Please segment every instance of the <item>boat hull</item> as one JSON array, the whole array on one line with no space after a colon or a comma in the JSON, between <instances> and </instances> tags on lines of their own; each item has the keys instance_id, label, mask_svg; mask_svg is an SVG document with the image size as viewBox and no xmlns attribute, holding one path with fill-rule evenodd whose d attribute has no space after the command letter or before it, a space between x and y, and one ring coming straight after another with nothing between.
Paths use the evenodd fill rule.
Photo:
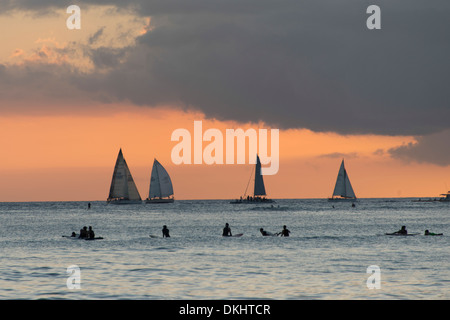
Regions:
<instances>
[{"instance_id":1,"label":"boat hull","mask_svg":"<svg viewBox=\"0 0 450 320\"><path fill-rule=\"evenodd\" d=\"M142 204L142 200L136 200L120 199L116 199L114 200L110 200L106 202L109 204L119 205L136 204Z\"/></svg>"},{"instance_id":2,"label":"boat hull","mask_svg":"<svg viewBox=\"0 0 450 320\"><path fill-rule=\"evenodd\" d=\"M244 199L246 200L238 200L230 201L230 204L262 204L271 203L275 203L275 201L271 199L270 199L255 201Z\"/></svg>"},{"instance_id":3,"label":"boat hull","mask_svg":"<svg viewBox=\"0 0 450 320\"><path fill-rule=\"evenodd\" d=\"M355 198L328 198L328 201L333 202L356 202L359 200Z\"/></svg>"},{"instance_id":4,"label":"boat hull","mask_svg":"<svg viewBox=\"0 0 450 320\"><path fill-rule=\"evenodd\" d=\"M173 197L168 199L146 199L145 202L146 204L150 204L167 203L173 203L174 201Z\"/></svg>"}]
</instances>

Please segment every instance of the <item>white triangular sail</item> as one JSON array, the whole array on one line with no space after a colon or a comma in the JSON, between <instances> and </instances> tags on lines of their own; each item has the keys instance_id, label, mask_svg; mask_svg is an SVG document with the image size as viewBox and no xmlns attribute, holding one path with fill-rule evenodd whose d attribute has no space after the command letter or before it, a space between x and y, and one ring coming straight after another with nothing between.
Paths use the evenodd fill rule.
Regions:
<instances>
[{"instance_id":1,"label":"white triangular sail","mask_svg":"<svg viewBox=\"0 0 450 320\"><path fill-rule=\"evenodd\" d=\"M254 192L254 196L265 196L266 194L263 178L263 177L261 174L261 164L258 154L257 157L257 161L255 169L255 175Z\"/></svg>"},{"instance_id":2,"label":"white triangular sail","mask_svg":"<svg viewBox=\"0 0 450 320\"><path fill-rule=\"evenodd\" d=\"M118 199L122 199L134 201L140 201L141 199L138 191L126 162L120 149L116 162L112 179L108 200Z\"/></svg>"},{"instance_id":3,"label":"white triangular sail","mask_svg":"<svg viewBox=\"0 0 450 320\"><path fill-rule=\"evenodd\" d=\"M172 182L169 175L163 166L155 159L152 170L149 194L149 198L160 198L169 197L174 194Z\"/></svg>"},{"instance_id":4,"label":"white triangular sail","mask_svg":"<svg viewBox=\"0 0 450 320\"><path fill-rule=\"evenodd\" d=\"M333 197L338 196L340 196L344 198L356 198L354 191L351 184L347 173L344 164L344 160L342 160L335 186L333 193Z\"/></svg>"}]
</instances>

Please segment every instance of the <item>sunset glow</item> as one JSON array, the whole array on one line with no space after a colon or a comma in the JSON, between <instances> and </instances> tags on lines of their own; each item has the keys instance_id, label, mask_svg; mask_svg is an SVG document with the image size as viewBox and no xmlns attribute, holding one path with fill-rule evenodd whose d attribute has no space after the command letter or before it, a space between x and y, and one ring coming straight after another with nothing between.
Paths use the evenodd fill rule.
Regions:
<instances>
[{"instance_id":1,"label":"sunset glow","mask_svg":"<svg viewBox=\"0 0 450 320\"><path fill-rule=\"evenodd\" d=\"M243 194L253 167L248 165L174 165L171 160L171 151L176 143L170 140L172 130L183 128L193 131L193 120L202 120L204 128L216 128L225 133L226 128L255 128L255 124L242 124L204 119L200 113L181 112L169 109L145 109L128 107L126 112L118 112L103 116L99 115L22 116L18 115L0 118L2 133L0 141L3 150L0 189L1 201L101 200L107 195L117 151L121 148L143 198L148 192L151 166L154 158L158 159L171 174L177 199L221 199L236 198ZM314 133L308 130L285 130L280 132L280 171L275 175L265 177L267 191L273 198L322 198L330 196L341 160L345 158L348 171L358 197L436 196L447 188L447 183L442 166L407 164L391 158L386 151L391 148L414 140L410 137L366 136L343 136L331 133Z\"/></svg>"}]
</instances>

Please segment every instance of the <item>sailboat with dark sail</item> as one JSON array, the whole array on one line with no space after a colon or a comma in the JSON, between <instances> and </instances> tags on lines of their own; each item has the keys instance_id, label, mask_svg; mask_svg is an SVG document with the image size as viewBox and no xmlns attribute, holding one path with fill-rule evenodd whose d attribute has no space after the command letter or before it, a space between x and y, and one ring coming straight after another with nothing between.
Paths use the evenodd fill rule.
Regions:
<instances>
[{"instance_id":1,"label":"sailboat with dark sail","mask_svg":"<svg viewBox=\"0 0 450 320\"><path fill-rule=\"evenodd\" d=\"M109 195L106 203L115 204L138 204L142 203L142 201L134 181L127 164L125 160L121 149L120 150L116 162L112 179Z\"/></svg>"},{"instance_id":2,"label":"sailboat with dark sail","mask_svg":"<svg viewBox=\"0 0 450 320\"><path fill-rule=\"evenodd\" d=\"M264 184L263 176L261 173L261 164L259 156L257 154L257 159L255 167L254 185L254 189L253 196L247 195L248 184L245 193L244 191L244 196L241 196L240 199L234 200L230 202L231 204L256 203L272 203L276 201L266 198L266 192Z\"/></svg>"},{"instance_id":3,"label":"sailboat with dark sail","mask_svg":"<svg viewBox=\"0 0 450 320\"><path fill-rule=\"evenodd\" d=\"M174 203L174 194L172 182L168 173L162 165L155 159L153 165L150 182L149 195L145 202L146 203Z\"/></svg>"},{"instance_id":4,"label":"sailboat with dark sail","mask_svg":"<svg viewBox=\"0 0 450 320\"><path fill-rule=\"evenodd\" d=\"M332 197L327 200L331 201L355 201L357 199L351 184L344 164L344 160L342 160L340 168L338 174L335 186Z\"/></svg>"}]
</instances>

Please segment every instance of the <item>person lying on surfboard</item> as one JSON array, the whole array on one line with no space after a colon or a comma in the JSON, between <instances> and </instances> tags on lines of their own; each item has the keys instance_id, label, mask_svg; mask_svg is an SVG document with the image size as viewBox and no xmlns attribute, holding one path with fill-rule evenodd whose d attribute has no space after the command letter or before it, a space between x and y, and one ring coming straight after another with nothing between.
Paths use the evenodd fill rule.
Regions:
<instances>
[{"instance_id":1,"label":"person lying on surfboard","mask_svg":"<svg viewBox=\"0 0 450 320\"><path fill-rule=\"evenodd\" d=\"M263 236L270 236L279 235L277 234L273 234L270 232L266 231L262 228L260 228L260 231Z\"/></svg>"},{"instance_id":2,"label":"person lying on surfboard","mask_svg":"<svg viewBox=\"0 0 450 320\"><path fill-rule=\"evenodd\" d=\"M443 235L443 233L437 233L439 234L429 232L429 230L425 230L424 236L425 235Z\"/></svg>"}]
</instances>

